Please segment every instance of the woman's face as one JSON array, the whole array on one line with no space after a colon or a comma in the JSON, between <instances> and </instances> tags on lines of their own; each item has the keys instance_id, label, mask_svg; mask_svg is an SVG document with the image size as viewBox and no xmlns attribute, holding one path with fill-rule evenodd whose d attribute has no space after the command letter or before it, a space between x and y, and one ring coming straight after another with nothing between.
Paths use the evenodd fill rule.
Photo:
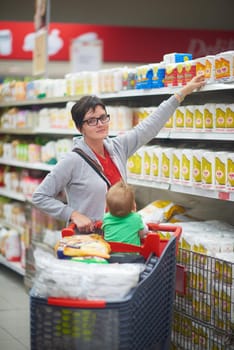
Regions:
<instances>
[{"instance_id":1,"label":"woman's face","mask_svg":"<svg viewBox=\"0 0 234 350\"><path fill-rule=\"evenodd\" d=\"M81 130L80 130L84 137L87 138L94 140L98 140L103 139L108 135L109 129L109 120L107 119L102 122L101 120L96 121L95 118L98 118L103 117L104 120L107 114L105 110L100 106L96 106L95 110L94 111L91 109L85 114Z\"/></svg>"}]
</instances>

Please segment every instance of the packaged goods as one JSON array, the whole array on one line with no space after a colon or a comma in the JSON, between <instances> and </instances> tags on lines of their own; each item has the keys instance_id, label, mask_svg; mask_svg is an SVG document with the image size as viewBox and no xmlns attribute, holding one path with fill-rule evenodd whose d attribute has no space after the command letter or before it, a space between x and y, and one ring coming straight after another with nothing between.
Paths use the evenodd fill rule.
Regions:
<instances>
[{"instance_id":1,"label":"packaged goods","mask_svg":"<svg viewBox=\"0 0 234 350\"><path fill-rule=\"evenodd\" d=\"M173 215L177 214L181 214L185 212L185 208L170 201L156 200L145 207L138 211L141 215L145 223L146 222L155 223L159 223L168 222Z\"/></svg>"},{"instance_id":2,"label":"packaged goods","mask_svg":"<svg viewBox=\"0 0 234 350\"><path fill-rule=\"evenodd\" d=\"M192 54L188 53L168 53L170 54L165 54L163 57L163 61L166 63L175 63L188 61L193 59Z\"/></svg>"},{"instance_id":3,"label":"packaged goods","mask_svg":"<svg viewBox=\"0 0 234 350\"><path fill-rule=\"evenodd\" d=\"M109 258L110 248L109 244L98 234L89 234L87 235L84 234L80 235L75 235L67 237L64 237L60 240L59 240L55 246L55 250L59 259L73 257L96 256L108 259Z\"/></svg>"},{"instance_id":4,"label":"packaged goods","mask_svg":"<svg viewBox=\"0 0 234 350\"><path fill-rule=\"evenodd\" d=\"M93 299L103 299L109 301L120 300L138 283L140 274L143 271L145 264L98 264L94 263L90 264L85 264L64 259L58 259L50 253L38 248L34 252L36 268L36 276L33 288L35 295L43 297L53 296L54 297L77 298L92 300Z\"/></svg>"}]
</instances>

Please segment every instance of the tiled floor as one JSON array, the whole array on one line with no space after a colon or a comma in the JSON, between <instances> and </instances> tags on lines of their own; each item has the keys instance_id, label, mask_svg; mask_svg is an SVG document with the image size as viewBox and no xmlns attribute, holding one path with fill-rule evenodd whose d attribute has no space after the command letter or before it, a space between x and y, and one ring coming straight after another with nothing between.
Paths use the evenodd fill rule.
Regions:
<instances>
[{"instance_id":1,"label":"tiled floor","mask_svg":"<svg viewBox=\"0 0 234 350\"><path fill-rule=\"evenodd\" d=\"M28 293L24 285L23 277L6 267L0 264L0 350L30 350L30 309L29 303L30 301Z\"/></svg>"}]
</instances>

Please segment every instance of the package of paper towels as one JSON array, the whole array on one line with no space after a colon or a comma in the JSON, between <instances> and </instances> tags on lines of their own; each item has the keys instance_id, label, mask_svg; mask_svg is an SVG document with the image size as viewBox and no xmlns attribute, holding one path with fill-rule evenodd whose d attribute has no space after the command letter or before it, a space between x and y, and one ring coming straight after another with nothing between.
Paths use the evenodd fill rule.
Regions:
<instances>
[{"instance_id":1,"label":"package of paper towels","mask_svg":"<svg viewBox=\"0 0 234 350\"><path fill-rule=\"evenodd\" d=\"M145 264L120 264L116 263L110 264L89 264L76 262L69 260L63 260L57 259L52 253L47 252L40 248L36 248L34 254L36 270L36 274L33 287L34 295L45 297L77 298L93 300L102 299L109 301L117 301L123 299L129 292L133 288L138 284L140 273L144 270Z\"/></svg>"}]
</instances>

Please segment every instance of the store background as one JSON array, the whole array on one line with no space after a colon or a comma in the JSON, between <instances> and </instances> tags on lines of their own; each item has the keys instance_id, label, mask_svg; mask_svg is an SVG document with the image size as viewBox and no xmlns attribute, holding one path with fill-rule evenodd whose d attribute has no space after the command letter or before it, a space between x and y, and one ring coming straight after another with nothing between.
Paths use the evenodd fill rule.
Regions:
<instances>
[{"instance_id":1,"label":"store background","mask_svg":"<svg viewBox=\"0 0 234 350\"><path fill-rule=\"evenodd\" d=\"M234 33L233 11L233 0L225 0L222 4L222 10L221 12L220 1L203 1L189 2L182 0L178 3L170 0L160 1L156 1L148 0L143 2L130 0L127 3L123 0L116 2L112 2L104 0L97 2L79 2L72 0L67 2L50 0L50 22L67 24L72 23L77 24L86 24L108 26L116 26L141 29L154 28L165 30L189 30L215 31ZM195 208L193 214L202 219L221 219L229 222L233 224L233 203L228 201L215 200L209 198L175 193L158 189L154 192L151 188L146 188L140 187L136 189L138 196L141 200L138 205L142 206L148 203L153 199L162 198L174 201L190 208ZM5 1L1 3L0 21L32 22L35 9L35 2L23 0L19 3L15 1ZM16 75L31 75L32 69L32 64L31 60L8 60L0 59L0 75L12 76ZM53 78L59 76L64 77L70 70L70 63L67 61L54 61L50 60L48 65L49 77ZM128 62L115 62L104 62L103 67L116 66L120 66L125 63L136 66L136 63ZM234 49L234 34L228 42L222 44L230 49ZM140 42L138 46L140 54L144 49L144 43ZM160 35L154 39L156 43L160 42ZM217 48L217 53L221 51L221 48ZM212 49L208 46L207 50ZM136 36L135 41L139 39ZM170 41L168 44L170 48Z\"/></svg>"},{"instance_id":2,"label":"store background","mask_svg":"<svg viewBox=\"0 0 234 350\"><path fill-rule=\"evenodd\" d=\"M233 5L233 0L225 0L221 11L219 1L198 1L189 3L184 0L177 3L170 0L162 1L147 1L143 2L130 0L126 3L125 1L111 2L104 0L97 2L84 2L70 1L67 3L51 0L50 23L57 23L92 24L108 26L120 26L144 28L155 28L164 30L168 29L195 30L230 31L234 31L234 26L232 13ZM32 22L33 18L35 2L23 0L20 4L15 1L5 1L1 3L0 17L0 21L21 21ZM31 75L32 69L32 63L28 60L14 60L0 59L0 75ZM55 61L49 60L48 70L51 77L60 77L69 72L71 68L68 61ZM138 46L139 57L144 49L144 42L139 42L136 36L134 45ZM103 67L118 66L126 61L120 62L104 62ZM224 48L234 49L234 34L233 39L227 43L222 43ZM156 44L160 43L160 36L156 36L154 40ZM222 46L216 51L218 52L222 51ZM149 59L141 63L150 63ZM166 45L170 48L170 42ZM123 34L123 44L125 39ZM174 37L171 43L174 43ZM207 50L211 50L210 46Z\"/></svg>"},{"instance_id":3,"label":"store background","mask_svg":"<svg viewBox=\"0 0 234 350\"><path fill-rule=\"evenodd\" d=\"M72 0L68 2L50 0L50 23L77 24L85 24L107 26L114 26L143 29L174 30L190 30L214 31L222 33L233 33L229 42L224 42L223 45L230 49L234 49L234 37L233 6L233 0L225 0L222 4L222 10L221 12L220 1L203 1L189 2L182 0L178 3L170 0L160 1L156 1L148 0L143 2L130 0L127 3L123 0L116 2L112 2L104 0L97 2L79 2ZM140 206L147 204L153 199L162 198L174 201L190 208L194 208L194 215L202 219L211 219L215 218L224 220L233 224L233 203L228 201L221 201L208 198L182 194L158 189L154 192L151 188L146 188L140 187L136 189L139 198L141 198ZM35 1L30 2L23 0L19 3L15 1L5 1L1 3L0 21L33 22L33 18L35 9ZM0 59L0 75L13 76L21 75L22 76L31 75L32 71L32 64L31 60L10 60ZM50 60L48 66L49 77L53 78L59 76L64 77L64 75L70 72L70 65L69 61L54 61ZM120 66L126 63L130 66L136 66L136 62L104 62L103 68L113 66ZM138 43L139 53L144 50L144 43ZM212 48L208 47L207 50L213 50L217 49L217 53L221 51L221 48ZM154 38L156 43L160 42L160 36ZM136 36L135 41L139 39ZM170 47L170 41L167 46ZM149 63L148 59L145 63Z\"/></svg>"},{"instance_id":4,"label":"store background","mask_svg":"<svg viewBox=\"0 0 234 350\"><path fill-rule=\"evenodd\" d=\"M126 2L122 0L115 2L106 1L92 2L82 2L72 1L64 2L51 0L51 22L58 23L92 24L99 25L137 27L142 29L147 28L175 29L227 31L234 31L233 12L233 0L225 1L203 1L189 2L183 0L179 2L165 1L161 2L151 1L138 2L130 0ZM205 220L214 219L219 219L234 224L233 209L233 202L173 192L157 189L148 188L143 186L136 186L136 192L139 208L157 199L166 199L179 204L183 205L187 208L193 208L193 215ZM0 21L33 22L34 1L21 1L20 3L15 1L4 1L0 6ZM29 60L0 60L0 75L30 75L32 70L32 62ZM50 76L64 76L70 69L69 62L65 61L51 61L49 65ZM20 335L18 338L8 324L7 312L1 314L1 319L4 320L0 327L5 330L6 325L8 333L14 334L14 342L16 338L23 339L21 343L25 343L25 336L20 328ZM25 314L25 320L29 316L24 307L19 302L19 296L17 295L11 298L17 301L17 314L20 315L19 303ZM18 330L19 325L28 325L15 317L15 324L10 319L9 324L14 326L14 331ZM26 285L30 285L30 266L30 259L27 255L28 269L28 273L26 281ZM115 65L119 66L122 62L105 62L103 66ZM144 49L144 44L140 43L139 48L139 53ZM161 37L155 37L155 42L159 42ZM3 301L7 293L4 289ZM231 44L234 50L234 37ZM5 280L2 280L2 286L6 284ZM216 143L214 140L213 144L214 148ZM12 291L18 289L12 287ZM212 147L212 140L210 144Z\"/></svg>"}]
</instances>

